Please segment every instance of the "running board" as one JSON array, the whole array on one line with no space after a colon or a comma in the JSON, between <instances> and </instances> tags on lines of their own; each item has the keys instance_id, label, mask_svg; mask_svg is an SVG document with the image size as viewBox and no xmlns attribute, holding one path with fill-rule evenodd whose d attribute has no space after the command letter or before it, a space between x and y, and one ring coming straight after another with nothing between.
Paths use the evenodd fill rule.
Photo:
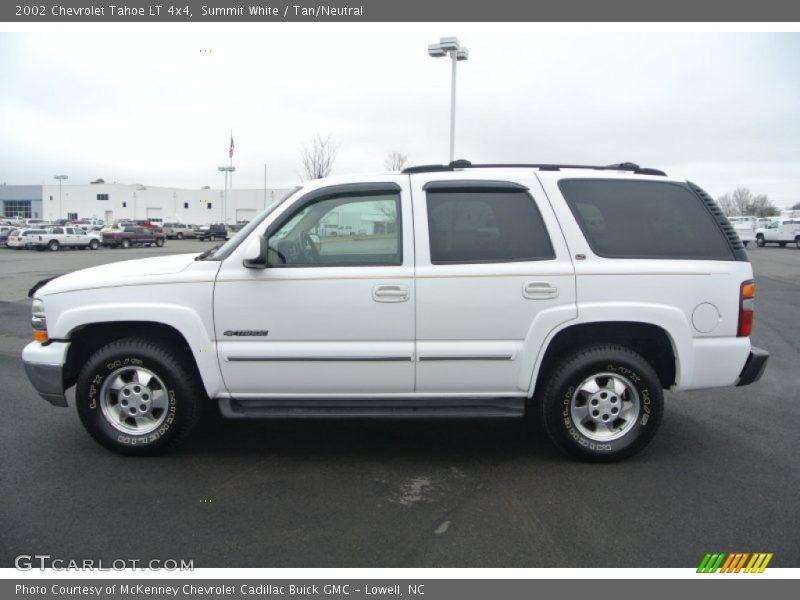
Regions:
<instances>
[{"instance_id":1,"label":"running board","mask_svg":"<svg viewBox=\"0 0 800 600\"><path fill-rule=\"evenodd\" d=\"M525 409L525 398L457 398L395 399L288 399L239 400L226 398L218 400L221 414L227 418L472 418L523 417Z\"/></svg>"}]
</instances>

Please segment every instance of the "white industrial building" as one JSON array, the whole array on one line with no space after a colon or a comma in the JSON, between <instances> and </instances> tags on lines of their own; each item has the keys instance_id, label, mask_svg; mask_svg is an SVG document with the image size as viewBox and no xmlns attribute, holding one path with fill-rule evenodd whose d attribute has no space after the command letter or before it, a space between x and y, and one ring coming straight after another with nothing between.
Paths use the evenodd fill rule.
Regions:
<instances>
[{"instance_id":1,"label":"white industrial building","mask_svg":"<svg viewBox=\"0 0 800 600\"><path fill-rule=\"evenodd\" d=\"M7 206L15 211L23 210L26 214L18 215L30 218L41 218L46 220L96 218L109 223L121 219L149 219L155 222L178 222L199 225L217 222L233 223L249 220L265 207L282 197L288 189L236 189L228 190L226 203L224 190L206 188L200 189L187 189L151 186L139 184L100 183L55 185L41 185L41 199L38 203L30 194L31 185L26 187L28 207L18 201ZM16 215L4 214L9 217Z\"/></svg>"}]
</instances>

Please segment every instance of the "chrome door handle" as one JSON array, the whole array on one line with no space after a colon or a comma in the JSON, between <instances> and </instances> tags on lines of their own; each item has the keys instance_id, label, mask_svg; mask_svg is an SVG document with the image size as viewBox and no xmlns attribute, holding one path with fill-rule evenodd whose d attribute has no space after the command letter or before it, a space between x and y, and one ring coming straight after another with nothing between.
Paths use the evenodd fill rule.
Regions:
<instances>
[{"instance_id":1,"label":"chrome door handle","mask_svg":"<svg viewBox=\"0 0 800 600\"><path fill-rule=\"evenodd\" d=\"M529 282L525 282L523 286L523 297L530 299L547 299L556 298L558 295L558 288L553 286L549 282L543 281L533 281Z\"/></svg>"},{"instance_id":2,"label":"chrome door handle","mask_svg":"<svg viewBox=\"0 0 800 600\"><path fill-rule=\"evenodd\" d=\"M378 302L402 302L407 301L410 295L409 289L407 286L397 285L380 285L374 287L372 295L374 300Z\"/></svg>"}]
</instances>

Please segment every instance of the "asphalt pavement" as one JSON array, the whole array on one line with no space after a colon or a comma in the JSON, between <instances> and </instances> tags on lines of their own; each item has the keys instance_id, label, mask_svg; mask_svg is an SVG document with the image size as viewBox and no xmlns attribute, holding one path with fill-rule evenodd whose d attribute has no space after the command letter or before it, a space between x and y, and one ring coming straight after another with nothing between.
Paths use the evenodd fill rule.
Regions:
<instances>
[{"instance_id":1,"label":"asphalt pavement","mask_svg":"<svg viewBox=\"0 0 800 600\"><path fill-rule=\"evenodd\" d=\"M56 409L37 396L25 377L19 353L29 338L29 305L24 292L38 279L90 264L206 248L210 245L188 240L161 248L43 253L0 250L0 524L0 567L10 567L19 554L45 554L66 559L192 559L197 567L695 567L707 552L774 552L771 567L800 567L800 369L800 249L751 249L758 289L754 343L772 352L765 378L753 386L668 395L664 423L652 444L635 458L606 466L569 461L552 448L534 420L348 421L226 421L208 414L196 434L173 455L144 459L124 458L102 449L83 431L74 408Z\"/></svg>"}]
</instances>

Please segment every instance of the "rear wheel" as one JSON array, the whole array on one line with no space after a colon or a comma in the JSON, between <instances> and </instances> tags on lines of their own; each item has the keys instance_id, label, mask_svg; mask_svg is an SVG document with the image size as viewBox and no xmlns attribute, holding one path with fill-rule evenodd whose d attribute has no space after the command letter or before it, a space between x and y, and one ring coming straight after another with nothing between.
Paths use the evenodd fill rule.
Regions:
<instances>
[{"instance_id":1,"label":"rear wheel","mask_svg":"<svg viewBox=\"0 0 800 600\"><path fill-rule=\"evenodd\" d=\"M101 348L87 361L78 378L76 390L77 409L83 425L96 441L110 450L129 455L154 455L172 450L191 432L200 414L199 405L205 394L196 374L185 367L186 359L179 349L169 344L138 338L125 338L111 343Z\"/></svg>"},{"instance_id":2,"label":"rear wheel","mask_svg":"<svg viewBox=\"0 0 800 600\"><path fill-rule=\"evenodd\" d=\"M157 247L163 247L165 242L163 238L158 238L155 243Z\"/></svg>"},{"instance_id":3,"label":"rear wheel","mask_svg":"<svg viewBox=\"0 0 800 600\"><path fill-rule=\"evenodd\" d=\"M178 232L176 236L177 240L183 240L184 236L182 232Z\"/></svg>"},{"instance_id":4,"label":"rear wheel","mask_svg":"<svg viewBox=\"0 0 800 600\"><path fill-rule=\"evenodd\" d=\"M48 244L48 249L51 251L57 251L60 249L60 245L58 241L56 240L51 240Z\"/></svg>"},{"instance_id":5,"label":"rear wheel","mask_svg":"<svg viewBox=\"0 0 800 600\"><path fill-rule=\"evenodd\" d=\"M652 439L658 429L663 411L663 391L658 377L650 364L640 355L625 347L616 345L599 345L580 349L565 358L545 383L540 404L544 426L555 445L563 452L577 459L598 462L609 462L629 457L643 449Z\"/></svg>"},{"instance_id":6,"label":"rear wheel","mask_svg":"<svg viewBox=\"0 0 800 600\"><path fill-rule=\"evenodd\" d=\"M89 248L92 250L96 250L99 248L100 244L98 240L94 239L92 240L91 240L89 244Z\"/></svg>"},{"instance_id":7,"label":"rear wheel","mask_svg":"<svg viewBox=\"0 0 800 600\"><path fill-rule=\"evenodd\" d=\"M121 245L123 249L127 249L130 248L131 244L131 241L128 239L123 239L121 243Z\"/></svg>"},{"instance_id":8,"label":"rear wheel","mask_svg":"<svg viewBox=\"0 0 800 600\"><path fill-rule=\"evenodd\" d=\"M795 239L795 243L798 248L800 248L800 236L797 236Z\"/></svg>"}]
</instances>

